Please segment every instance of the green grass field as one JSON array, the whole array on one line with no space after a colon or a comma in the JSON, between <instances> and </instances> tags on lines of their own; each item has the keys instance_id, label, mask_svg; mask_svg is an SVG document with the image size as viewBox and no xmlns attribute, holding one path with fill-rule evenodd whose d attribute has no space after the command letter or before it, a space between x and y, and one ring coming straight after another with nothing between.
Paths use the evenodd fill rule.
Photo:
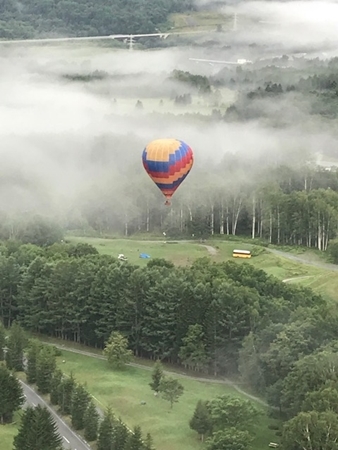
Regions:
<instances>
[{"instance_id":1,"label":"green grass field","mask_svg":"<svg viewBox=\"0 0 338 450\"><path fill-rule=\"evenodd\" d=\"M110 405L117 416L121 416L122 420L130 427L139 424L144 433L150 432L154 439L154 443L157 450L195 450L204 447L197 439L197 434L189 428L189 420L193 413L196 404L199 399L211 399L218 395L227 394L238 397L246 398L229 385L203 382L181 378L180 380L186 391L171 411L169 403L162 399L154 396L148 384L151 380L151 371L132 367L128 367L122 371L112 371L107 365L106 361L64 351L58 361L60 368L67 374L73 373L76 380L87 384L87 388L102 409ZM252 450L260 450L268 445L270 441L276 441L277 439L273 431L268 428L268 423L275 423L266 416L264 407L259 404L255 403L261 414L255 423L254 431L256 435ZM145 401L146 405L141 405L141 401Z\"/></svg>"},{"instance_id":2,"label":"green grass field","mask_svg":"<svg viewBox=\"0 0 338 450\"><path fill-rule=\"evenodd\" d=\"M4 425L0 425L0 450L10 450L12 449L14 436L18 433L18 427L20 419L20 413L16 413L14 418L14 422L11 424Z\"/></svg>"},{"instance_id":3,"label":"green grass field","mask_svg":"<svg viewBox=\"0 0 338 450\"><path fill-rule=\"evenodd\" d=\"M231 28L233 24L233 15L227 15L215 12L199 11L184 13L179 13L171 14L169 18L169 22L175 31L193 31L197 28L200 30L214 28L218 25L222 25L223 29L226 30Z\"/></svg>"},{"instance_id":4,"label":"green grass field","mask_svg":"<svg viewBox=\"0 0 338 450\"><path fill-rule=\"evenodd\" d=\"M9 425L0 425L0 450L11 450L12 448L14 436L17 434L18 430L16 424L11 424Z\"/></svg>"},{"instance_id":5,"label":"green grass field","mask_svg":"<svg viewBox=\"0 0 338 450\"><path fill-rule=\"evenodd\" d=\"M139 241L124 239L107 239L93 238L71 237L66 237L69 242L86 242L94 246L98 250L100 254L107 254L116 257L121 253L125 255L130 263L145 266L149 260L139 258L140 253L145 253L150 255L152 259L157 258L165 258L170 260L177 265L186 265L201 257L208 256L207 250L199 245L191 243L166 243L163 241Z\"/></svg>"}]
</instances>

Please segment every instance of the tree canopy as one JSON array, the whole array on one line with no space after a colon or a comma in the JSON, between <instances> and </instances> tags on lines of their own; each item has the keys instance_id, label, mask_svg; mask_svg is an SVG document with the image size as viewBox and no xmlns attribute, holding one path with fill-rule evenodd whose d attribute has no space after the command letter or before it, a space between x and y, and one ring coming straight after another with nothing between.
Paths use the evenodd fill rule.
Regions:
<instances>
[{"instance_id":1,"label":"tree canopy","mask_svg":"<svg viewBox=\"0 0 338 450\"><path fill-rule=\"evenodd\" d=\"M120 0L112 0L108 2L101 0L88 0L84 1L76 0L28 0L21 4L13 0L7 0L0 3L0 38L11 39L21 39L38 37L63 35L64 36L89 36L134 33L151 33L156 32L156 27L165 27L170 13L191 9L193 4L192 0L131 0L127 2Z\"/></svg>"}]
</instances>

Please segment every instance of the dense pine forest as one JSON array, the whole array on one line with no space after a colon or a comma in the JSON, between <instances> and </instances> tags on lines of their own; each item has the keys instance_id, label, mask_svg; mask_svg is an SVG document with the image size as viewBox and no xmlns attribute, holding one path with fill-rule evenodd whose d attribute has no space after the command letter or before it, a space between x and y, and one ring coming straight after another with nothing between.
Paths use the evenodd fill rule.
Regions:
<instances>
[{"instance_id":1,"label":"dense pine forest","mask_svg":"<svg viewBox=\"0 0 338 450\"><path fill-rule=\"evenodd\" d=\"M95 0L81 1L50 0L44 1L29 0L21 3L13 0L5 0L0 3L0 39L22 39L38 37L77 36L84 36L107 35L119 33L155 33L158 26L167 27L167 20L170 13L188 10L192 8L192 0L149 0L145 2L141 0L128 0L128 2L120 0L99 1Z\"/></svg>"}]
</instances>

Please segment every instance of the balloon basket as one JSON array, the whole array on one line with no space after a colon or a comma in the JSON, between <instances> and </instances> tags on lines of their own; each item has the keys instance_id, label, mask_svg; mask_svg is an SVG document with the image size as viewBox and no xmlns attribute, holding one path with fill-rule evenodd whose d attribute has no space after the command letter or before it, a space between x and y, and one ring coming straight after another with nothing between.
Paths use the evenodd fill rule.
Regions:
<instances>
[{"instance_id":1,"label":"balloon basket","mask_svg":"<svg viewBox=\"0 0 338 450\"><path fill-rule=\"evenodd\" d=\"M170 206L171 204L172 203L168 200L166 200L164 204L166 205L164 206Z\"/></svg>"}]
</instances>

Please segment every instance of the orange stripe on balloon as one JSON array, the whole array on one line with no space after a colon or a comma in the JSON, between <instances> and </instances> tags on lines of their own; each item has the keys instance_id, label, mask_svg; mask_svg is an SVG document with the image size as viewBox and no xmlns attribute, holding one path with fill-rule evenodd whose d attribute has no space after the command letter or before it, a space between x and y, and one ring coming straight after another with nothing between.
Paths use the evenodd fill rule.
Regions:
<instances>
[{"instance_id":1,"label":"orange stripe on balloon","mask_svg":"<svg viewBox=\"0 0 338 450\"><path fill-rule=\"evenodd\" d=\"M166 177L160 177L151 176L152 180L156 183L165 184L170 184L176 181L183 176L191 169L193 164L193 160L191 160L187 165L180 170L178 171L174 174L170 176Z\"/></svg>"}]
</instances>

